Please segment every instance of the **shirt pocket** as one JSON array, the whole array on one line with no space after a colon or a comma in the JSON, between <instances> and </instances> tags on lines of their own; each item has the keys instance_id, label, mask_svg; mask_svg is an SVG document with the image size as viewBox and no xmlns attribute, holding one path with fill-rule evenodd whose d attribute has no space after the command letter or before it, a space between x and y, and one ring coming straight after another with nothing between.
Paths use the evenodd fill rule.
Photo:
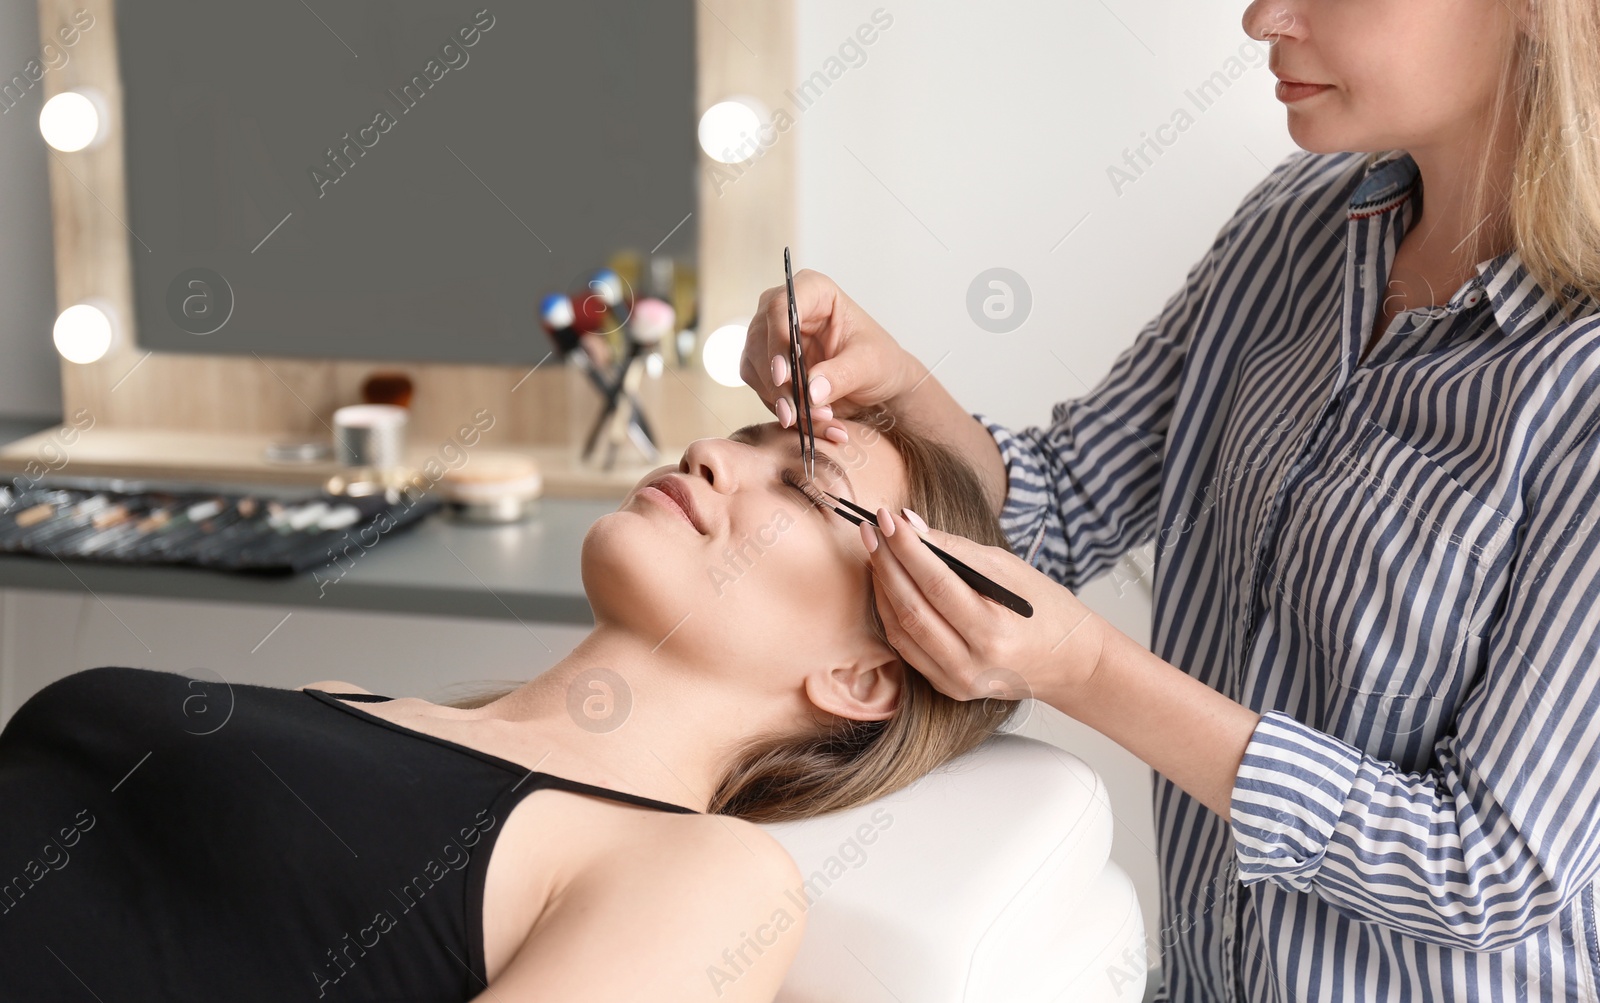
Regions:
<instances>
[{"instance_id":1,"label":"shirt pocket","mask_svg":"<svg viewBox=\"0 0 1600 1003\"><path fill-rule=\"evenodd\" d=\"M1484 602L1486 580L1510 541L1513 521L1461 485L1438 461L1371 420L1365 418L1353 439L1292 493L1279 545L1277 601L1291 606L1294 620L1332 677L1327 681L1356 695L1429 701L1429 718L1448 710L1471 675L1482 646L1484 622L1493 605Z\"/></svg>"}]
</instances>

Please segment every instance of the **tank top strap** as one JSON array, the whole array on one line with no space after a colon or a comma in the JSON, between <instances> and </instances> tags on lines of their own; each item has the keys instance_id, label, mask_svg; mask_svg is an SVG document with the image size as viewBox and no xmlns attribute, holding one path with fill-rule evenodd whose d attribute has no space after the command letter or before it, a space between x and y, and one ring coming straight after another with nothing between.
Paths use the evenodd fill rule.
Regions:
<instances>
[{"instance_id":1,"label":"tank top strap","mask_svg":"<svg viewBox=\"0 0 1600 1003\"><path fill-rule=\"evenodd\" d=\"M349 714L372 722L387 729L491 763L506 769L526 773L510 789L519 798L540 788L553 788L615 800L641 807L683 814L705 814L695 809L685 806L620 791L526 768L509 760L453 741L406 728L394 722L348 705L347 701L368 702L388 701L391 697L373 694L334 693L313 689L303 691L319 701L339 708Z\"/></svg>"},{"instance_id":2,"label":"tank top strap","mask_svg":"<svg viewBox=\"0 0 1600 1003\"><path fill-rule=\"evenodd\" d=\"M643 807L684 814L703 814L695 809L672 803L619 791L538 771L530 771L529 777L536 779L536 786L554 788L576 793L594 795Z\"/></svg>"}]
</instances>

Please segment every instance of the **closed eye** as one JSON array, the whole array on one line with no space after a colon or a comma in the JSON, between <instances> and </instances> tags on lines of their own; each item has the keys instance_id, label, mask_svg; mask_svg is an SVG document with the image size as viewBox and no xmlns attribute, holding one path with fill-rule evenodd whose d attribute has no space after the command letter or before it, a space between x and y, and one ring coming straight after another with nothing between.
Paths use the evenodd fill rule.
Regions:
<instances>
[{"instance_id":1,"label":"closed eye","mask_svg":"<svg viewBox=\"0 0 1600 1003\"><path fill-rule=\"evenodd\" d=\"M854 487L845 469L832 457L818 448L812 454L819 469L826 469L833 478L834 492L854 501ZM780 427L773 422L747 424L729 434L727 438L731 441L759 447L767 436ZM786 452L797 463L801 458L801 444L797 441L791 441ZM785 477L785 482L803 491L800 487L803 477L797 467L792 473L792 479Z\"/></svg>"},{"instance_id":2,"label":"closed eye","mask_svg":"<svg viewBox=\"0 0 1600 1003\"><path fill-rule=\"evenodd\" d=\"M791 469L785 469L781 472L780 480L802 494L807 503L821 511L825 511L825 507L814 499L805 489L799 479L799 471Z\"/></svg>"}]
</instances>

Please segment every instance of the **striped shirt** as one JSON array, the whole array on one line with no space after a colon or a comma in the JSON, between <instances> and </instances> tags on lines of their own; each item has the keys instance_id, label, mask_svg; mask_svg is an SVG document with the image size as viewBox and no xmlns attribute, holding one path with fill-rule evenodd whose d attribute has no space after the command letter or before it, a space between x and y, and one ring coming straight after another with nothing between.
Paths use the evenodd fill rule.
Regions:
<instances>
[{"instance_id":1,"label":"striped shirt","mask_svg":"<svg viewBox=\"0 0 1600 1003\"><path fill-rule=\"evenodd\" d=\"M1600 632L1600 317L1600 304L1585 296L1563 317L1512 250L1484 263L1444 304L1402 311L1362 360L1399 241L1421 211L1422 179L1410 155L1294 152L1250 193L1178 290L1090 393L1054 405L1049 426L1013 431L976 412L1002 451L1010 484L1001 519L1013 551L1071 590L1116 566L1133 547L1152 546L1153 652L1263 716L1245 751L1226 820L1157 774L1154 799L1161 886L1162 1001L1598 1000L1600 976Z\"/></svg>"}]
</instances>

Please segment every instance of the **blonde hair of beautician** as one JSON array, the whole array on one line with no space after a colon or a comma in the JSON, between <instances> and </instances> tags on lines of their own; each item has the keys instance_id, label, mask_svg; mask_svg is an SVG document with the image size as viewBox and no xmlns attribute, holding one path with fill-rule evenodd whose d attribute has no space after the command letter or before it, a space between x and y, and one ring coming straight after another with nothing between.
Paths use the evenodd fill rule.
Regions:
<instances>
[{"instance_id":1,"label":"blonde hair of beautician","mask_svg":"<svg viewBox=\"0 0 1600 1003\"><path fill-rule=\"evenodd\" d=\"M1565 285L1600 299L1600 58L1600 4L1592 0L1531 0L1526 6L1526 30L1501 52L1499 77L1488 120L1488 135L1498 135L1504 116L1517 116L1521 138L1508 191L1496 193L1486 175L1487 157L1477 158L1474 183L1469 188L1466 219L1487 221L1469 236L1473 262L1493 258L1508 236L1532 276L1563 308L1573 300Z\"/></svg>"},{"instance_id":2,"label":"blonde hair of beautician","mask_svg":"<svg viewBox=\"0 0 1600 1003\"><path fill-rule=\"evenodd\" d=\"M1020 702L999 697L960 702L939 692L907 662L899 708L890 718L872 721L841 720L827 736L800 738L753 736L722 777L707 807L710 813L732 815L755 823L809 818L862 805L901 790L919 778L984 741L1011 720ZM899 454L906 470L907 498L882 501L893 510L906 506L921 514L929 526L990 546L1007 547L1006 539L975 472L957 453L914 428L881 405L850 420L874 428ZM492 702L522 685L512 682L444 705L468 710ZM866 611L876 639L890 645L875 602L868 602Z\"/></svg>"}]
</instances>

